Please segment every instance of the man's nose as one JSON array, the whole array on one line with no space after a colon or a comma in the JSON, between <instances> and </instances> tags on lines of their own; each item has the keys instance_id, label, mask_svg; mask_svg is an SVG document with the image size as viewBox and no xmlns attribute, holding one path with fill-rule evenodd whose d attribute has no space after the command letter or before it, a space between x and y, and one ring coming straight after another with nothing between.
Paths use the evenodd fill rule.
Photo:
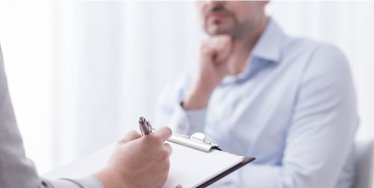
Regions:
<instances>
[{"instance_id":1,"label":"man's nose","mask_svg":"<svg viewBox=\"0 0 374 188\"><path fill-rule=\"evenodd\" d=\"M214 6L212 7L217 6L222 6L227 2L225 1L210 0L207 0L209 1L204 1L210 6Z\"/></svg>"}]
</instances>

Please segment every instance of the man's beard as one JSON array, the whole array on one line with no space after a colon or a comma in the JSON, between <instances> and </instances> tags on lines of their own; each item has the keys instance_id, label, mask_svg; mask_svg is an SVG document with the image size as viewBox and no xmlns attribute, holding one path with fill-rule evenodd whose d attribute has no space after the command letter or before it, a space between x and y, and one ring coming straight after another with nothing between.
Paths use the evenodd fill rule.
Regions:
<instances>
[{"instance_id":1,"label":"man's beard","mask_svg":"<svg viewBox=\"0 0 374 188\"><path fill-rule=\"evenodd\" d=\"M235 33L235 28L237 25L237 21L233 12L230 11L221 6L215 6L210 9L205 16L205 24L204 29L207 34L211 36L215 35L219 35L226 34L231 35ZM231 22L230 25L226 26L224 24L221 20L215 20L214 23L207 23L208 19L211 14L222 14L224 15L226 20L223 20L224 21L228 22L227 21ZM226 19L231 19L229 20Z\"/></svg>"},{"instance_id":2,"label":"man's beard","mask_svg":"<svg viewBox=\"0 0 374 188\"><path fill-rule=\"evenodd\" d=\"M233 37L235 37L240 33L237 31L241 30L238 28L240 28L236 21L233 21L235 22L231 24L226 26L221 23L215 23L208 25L205 26L204 29L207 35L208 34L209 36L222 35L229 35Z\"/></svg>"}]
</instances>

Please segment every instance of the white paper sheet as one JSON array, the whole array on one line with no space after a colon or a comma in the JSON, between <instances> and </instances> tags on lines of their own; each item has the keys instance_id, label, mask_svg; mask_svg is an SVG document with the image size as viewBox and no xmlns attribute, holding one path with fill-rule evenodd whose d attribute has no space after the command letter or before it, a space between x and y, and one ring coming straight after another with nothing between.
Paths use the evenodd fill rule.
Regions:
<instances>
[{"instance_id":1,"label":"white paper sheet","mask_svg":"<svg viewBox=\"0 0 374 188\"><path fill-rule=\"evenodd\" d=\"M244 157L235 155L217 150L213 150L208 153L197 150L187 147L172 143L169 144L173 147L173 152L170 159L170 169L168 179L163 188L174 188L177 184L181 184L184 188L195 187L210 179L243 161ZM95 172L104 166L113 149L113 144L101 150L70 164L64 166L48 173L43 176L47 178L77 178L86 176Z\"/></svg>"}]
</instances>

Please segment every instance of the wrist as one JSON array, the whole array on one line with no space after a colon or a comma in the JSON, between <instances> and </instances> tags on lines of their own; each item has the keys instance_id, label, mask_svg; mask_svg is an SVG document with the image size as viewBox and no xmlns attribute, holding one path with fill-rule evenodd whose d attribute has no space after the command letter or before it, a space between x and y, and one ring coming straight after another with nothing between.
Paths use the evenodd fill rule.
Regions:
<instances>
[{"instance_id":1,"label":"wrist","mask_svg":"<svg viewBox=\"0 0 374 188\"><path fill-rule=\"evenodd\" d=\"M126 184L126 180L124 180L124 178L119 177L113 170L109 169L103 169L98 172L92 175L95 177L104 185L104 188L128 188L131 187Z\"/></svg>"},{"instance_id":2,"label":"wrist","mask_svg":"<svg viewBox=\"0 0 374 188\"><path fill-rule=\"evenodd\" d=\"M199 109L206 108L208 104L208 102L210 98L211 93L204 93L192 92L186 97L182 103L183 105L182 104L183 109L188 110L194 110Z\"/></svg>"}]
</instances>

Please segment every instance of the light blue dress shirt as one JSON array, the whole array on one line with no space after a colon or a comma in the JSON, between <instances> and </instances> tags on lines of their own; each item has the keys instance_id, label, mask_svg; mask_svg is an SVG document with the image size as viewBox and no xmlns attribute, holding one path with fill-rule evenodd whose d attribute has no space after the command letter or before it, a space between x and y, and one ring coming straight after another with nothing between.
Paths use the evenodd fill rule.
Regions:
<instances>
[{"instance_id":1,"label":"light blue dress shirt","mask_svg":"<svg viewBox=\"0 0 374 188\"><path fill-rule=\"evenodd\" d=\"M307 39L291 37L284 33L274 20L270 19L267 27L256 44L248 59L245 71L238 75L225 77L221 84L215 89L211 97L207 108L194 111L185 111L180 106L193 81L192 76L185 76L176 84L166 90L161 98L157 116L157 125L170 125L177 132L187 134L198 132L203 132L213 141L219 144L223 150L238 154L252 156L257 158L254 162L219 182L216 186L248 188L347 188L352 186L354 174L353 143L355 134L358 124L358 118L356 110L356 97L349 66L342 52L332 46Z\"/></svg>"}]
</instances>

